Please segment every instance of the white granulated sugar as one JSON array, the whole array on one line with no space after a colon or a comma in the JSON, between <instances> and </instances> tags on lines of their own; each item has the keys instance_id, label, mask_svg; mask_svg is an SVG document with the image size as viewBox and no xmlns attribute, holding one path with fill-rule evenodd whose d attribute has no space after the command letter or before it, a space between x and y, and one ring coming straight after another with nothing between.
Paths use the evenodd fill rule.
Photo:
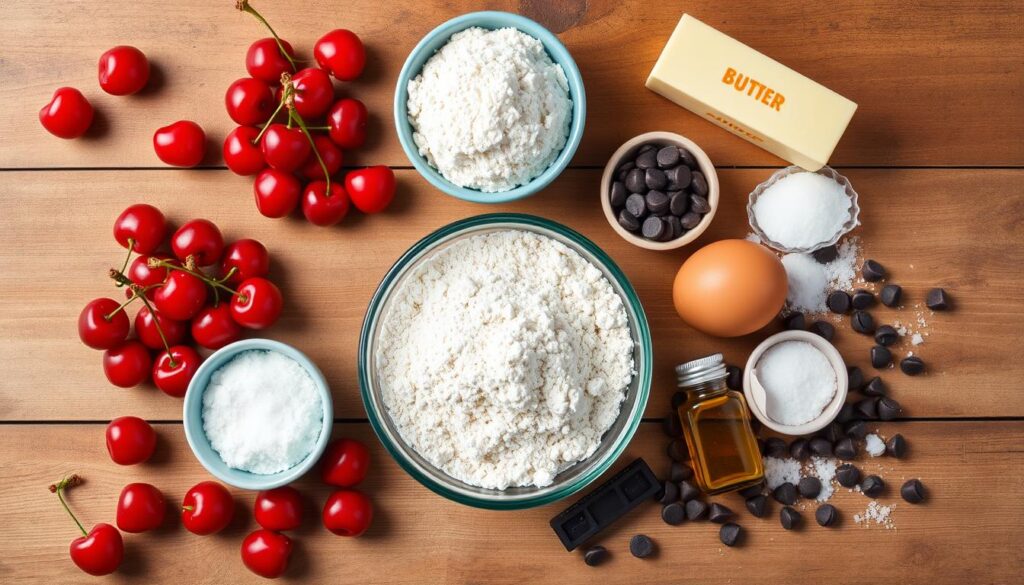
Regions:
<instances>
[{"instance_id":1,"label":"white granulated sugar","mask_svg":"<svg viewBox=\"0 0 1024 585\"><path fill-rule=\"evenodd\" d=\"M756 364L754 374L766 392L766 413L770 419L785 425L799 425L809 422L818 416L831 401L837 389L837 378L835 370L826 356L810 343L803 341L785 341L771 347L761 355Z\"/></svg>"},{"instance_id":2,"label":"white granulated sugar","mask_svg":"<svg viewBox=\"0 0 1024 585\"><path fill-rule=\"evenodd\" d=\"M911 340L912 345L916 346L924 343L924 339L921 333L914 333Z\"/></svg>"},{"instance_id":3,"label":"white granulated sugar","mask_svg":"<svg viewBox=\"0 0 1024 585\"><path fill-rule=\"evenodd\" d=\"M828 281L824 266L808 254L791 253L782 257L782 263L786 271L788 284L787 301L789 308L795 311L817 313L824 312L826 308Z\"/></svg>"},{"instance_id":4,"label":"white granulated sugar","mask_svg":"<svg viewBox=\"0 0 1024 585\"><path fill-rule=\"evenodd\" d=\"M830 499L834 492L833 482L837 471L838 461L834 458L813 456L808 465L809 472L820 480L821 485L821 489L815 501L824 502Z\"/></svg>"},{"instance_id":5,"label":"white granulated sugar","mask_svg":"<svg viewBox=\"0 0 1024 585\"><path fill-rule=\"evenodd\" d=\"M790 458L785 458L763 457L763 462L766 486L769 491L774 489L784 483L788 482L794 485L798 484L801 476L801 465L798 460Z\"/></svg>"},{"instance_id":6,"label":"white granulated sugar","mask_svg":"<svg viewBox=\"0 0 1024 585\"><path fill-rule=\"evenodd\" d=\"M896 528L892 519L892 512L896 506L895 504L885 505L880 504L877 500L870 500L864 513L854 515L854 521L858 524L867 525L871 523L884 526L887 529L891 529Z\"/></svg>"},{"instance_id":7,"label":"white granulated sugar","mask_svg":"<svg viewBox=\"0 0 1024 585\"><path fill-rule=\"evenodd\" d=\"M812 172L796 172L783 177L763 191L753 205L754 218L764 234L771 240L785 247L808 249L833 239L850 219L851 200L845 191L845 187L831 178Z\"/></svg>"},{"instance_id":8,"label":"white granulated sugar","mask_svg":"<svg viewBox=\"0 0 1024 585\"><path fill-rule=\"evenodd\" d=\"M870 456L875 457L881 456L885 453L886 447L885 443L880 436L872 432L865 437L865 449Z\"/></svg>"},{"instance_id":9,"label":"white granulated sugar","mask_svg":"<svg viewBox=\"0 0 1024 585\"><path fill-rule=\"evenodd\" d=\"M203 430L212 447L229 467L257 474L271 474L286 470L298 464L313 450L322 431L323 421L323 406L320 394L312 377L298 362L277 352L250 350L241 353L213 373L202 397L203 407L202 414Z\"/></svg>"},{"instance_id":10,"label":"white granulated sugar","mask_svg":"<svg viewBox=\"0 0 1024 585\"><path fill-rule=\"evenodd\" d=\"M623 303L601 270L555 239L522 230L504 230L461 239L419 266L396 293L382 324L376 357L385 405L401 437L428 461L456 479L482 488L503 489L512 486L548 486L559 472L596 452L602 436L616 420L633 372L633 344Z\"/></svg>"},{"instance_id":11,"label":"white granulated sugar","mask_svg":"<svg viewBox=\"0 0 1024 585\"><path fill-rule=\"evenodd\" d=\"M426 62L420 74L408 84L408 118L414 130L413 138L422 156L446 178L459 186L487 192L507 191L528 182L543 172L557 157L567 141L572 113L572 103L564 70L552 61L539 40L513 28L494 30L471 28L456 34Z\"/></svg>"},{"instance_id":12,"label":"white granulated sugar","mask_svg":"<svg viewBox=\"0 0 1024 585\"><path fill-rule=\"evenodd\" d=\"M851 290L858 274L857 267L857 260L860 253L860 242L859 237L853 236L845 239L837 245L837 257L825 265L825 271L830 290Z\"/></svg>"}]
</instances>

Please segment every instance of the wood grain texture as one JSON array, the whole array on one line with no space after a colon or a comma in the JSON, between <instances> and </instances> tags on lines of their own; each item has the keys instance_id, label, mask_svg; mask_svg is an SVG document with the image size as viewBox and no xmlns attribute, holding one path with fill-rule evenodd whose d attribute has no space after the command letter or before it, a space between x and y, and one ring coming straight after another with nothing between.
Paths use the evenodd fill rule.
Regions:
<instances>
[{"instance_id":1,"label":"wood grain texture","mask_svg":"<svg viewBox=\"0 0 1024 585\"><path fill-rule=\"evenodd\" d=\"M257 215L248 181L221 171L133 171L5 172L7 206L19 212L0 216L0 352L6 356L0 384L0 419L106 420L125 414L180 420L180 403L149 387L118 389L108 384L101 370L101 354L81 345L75 333L77 314L89 299L119 293L105 276L108 268L123 261L122 250L112 239L110 226L119 212L130 203L143 200L158 206L177 224L199 215L220 224L228 240L251 236L266 243L272 255L272 276L287 296L282 320L264 334L297 346L319 364L332 387L338 417L364 417L357 386L356 357L359 331L368 302L387 269L415 240L456 219L500 209L457 201L433 190L413 171L399 171L400 193L391 212L373 217L354 214L334 229L321 229L297 219L271 220ZM862 196L863 226L858 230L866 254L889 267L893 281L904 285L907 308L898 311L881 307L872 311L881 322L916 319L914 308L931 286L944 286L956 300L956 311L923 316L928 322L926 344L913 349L929 363L930 374L913 379L893 370L882 374L911 417L1024 416L1024 397L1013 382L1024 377L1024 350L1017 341L1024 324L1022 225L1019 191L1024 170L984 171L924 170L851 170L846 173ZM771 170L722 170L722 205L712 225L695 246L668 253L650 253L626 243L608 225L597 202L598 170L569 170L545 193L499 210L532 213L562 222L595 241L621 266L637 290L651 323L657 367L648 414L660 417L674 388L672 365L712 351L723 351L731 362L741 363L765 333L729 340L713 338L692 330L676 316L671 300L672 279L684 258L702 243L746 235L745 197ZM845 321L838 324L837 345L849 361L871 371L868 361L869 339L850 331Z\"/></svg>"},{"instance_id":2,"label":"wood grain texture","mask_svg":"<svg viewBox=\"0 0 1024 585\"><path fill-rule=\"evenodd\" d=\"M256 3L280 33L307 57L319 35L336 26L354 29L368 45L369 67L362 81L338 87L340 93L364 99L374 117L370 145L347 158L348 164L379 163L409 165L394 136L391 114L394 81L410 50L427 31L457 14L485 8L522 12L557 30L580 67L587 88L589 125L574 164L599 166L625 140L645 130L672 130L692 137L721 165L778 165L781 161L646 90L642 84L684 10L860 104L858 111L832 159L833 165L1018 166L1024 164L1024 144L1012 129L1024 128L1024 36L1020 32L1024 11L1023 3L987 0L980 2L900 3L876 0L839 5L791 0L732 3L672 0L653 5L643 0L596 0L555 3L524 0L317 3L292 0ZM0 126L6 130L0 145L0 168L161 166L150 147L154 129L181 118L198 121L208 132L212 151L205 164L220 165L220 142L233 125L222 108L224 92L232 80L245 75L244 54L251 41L267 35L253 19L233 10L231 1L185 0L178 2L4 2L0 9L0 38L6 39L0 67ZM147 53L155 67L153 86L135 97L114 97L101 92L95 79L98 56L114 44L134 44ZM96 106L99 118L87 139L66 142L47 135L36 116L58 86L78 86Z\"/></svg>"},{"instance_id":3,"label":"wood grain texture","mask_svg":"<svg viewBox=\"0 0 1024 585\"><path fill-rule=\"evenodd\" d=\"M326 532L319 523L319 509L329 492L313 474L296 484L308 500L306 523L292 535L297 549L284 583L590 583L594 582L699 583L929 583L933 585L975 582L1010 584L1018 580L1024 557L1018 536L1024 513L1019 470L1024 469L1024 423L912 422L885 424L882 433L901 432L911 443L911 456L901 461L885 458L857 462L864 472L881 474L889 485L879 503L893 504L894 529L856 524L852 517L865 509L869 498L840 488L831 500L841 513L840 525L826 530L813 523L813 505L804 503L804 528L786 533L778 523L779 505L772 501L765 519L751 517L736 494L716 499L734 510L747 535L741 547L730 549L719 544L717 525L704 521L671 528L660 521L658 504L644 505L598 538L613 554L606 567L588 568L577 553L566 553L547 524L568 502L520 512L496 512L473 509L444 500L413 481L384 452L364 423L335 425L335 434L358 437L371 446L374 465L364 488L373 497L378 515L373 528L360 539L345 539ZM209 478L188 451L180 424L160 424L157 462L127 468L113 465L103 452L103 425L7 425L0 437L0 448L6 460L0 471L0 500L6 527L0 534L0 579L6 584L95 582L77 571L68 558L67 545L77 532L46 486L70 471L84 475L87 482L73 491L69 503L86 525L113 521L117 497L124 484L134 481L150 482L162 490L172 510L165 527L152 534L126 535L126 559L121 571L103 581L114 583L260 583L239 562L240 539L257 527L251 517L253 493L236 492L237 518L224 534L200 538L183 529L173 508L192 484ZM646 423L621 459L620 466L640 455L660 474L667 465L663 438L656 424ZM645 533L658 543L657 558L637 560L628 554L628 539L635 533ZM915 476L928 488L929 501L916 507L900 500L898 486Z\"/></svg>"}]
</instances>

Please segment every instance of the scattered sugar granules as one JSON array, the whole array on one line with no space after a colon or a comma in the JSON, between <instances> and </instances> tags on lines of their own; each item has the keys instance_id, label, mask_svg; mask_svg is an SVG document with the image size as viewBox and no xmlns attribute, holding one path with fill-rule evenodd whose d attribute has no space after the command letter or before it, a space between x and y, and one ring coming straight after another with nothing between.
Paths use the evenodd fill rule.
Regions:
<instances>
[{"instance_id":1,"label":"scattered sugar granules","mask_svg":"<svg viewBox=\"0 0 1024 585\"><path fill-rule=\"evenodd\" d=\"M869 455L876 457L883 455L886 449L885 443L880 436L872 432L865 437L865 448Z\"/></svg>"},{"instance_id":2,"label":"scattered sugar granules","mask_svg":"<svg viewBox=\"0 0 1024 585\"><path fill-rule=\"evenodd\" d=\"M921 333L914 333L912 336L912 341L911 339L912 344L916 346L924 343L924 339Z\"/></svg>"},{"instance_id":3,"label":"scattered sugar granules","mask_svg":"<svg viewBox=\"0 0 1024 585\"><path fill-rule=\"evenodd\" d=\"M788 287L787 302L790 310L811 313L824 313L827 309L826 301L828 293L835 290L851 290L857 274L857 258L860 252L859 237L849 237L837 246L837 257L826 264L819 263L812 255L795 253L787 254L782 257L782 262L787 274Z\"/></svg>"},{"instance_id":4,"label":"scattered sugar granules","mask_svg":"<svg viewBox=\"0 0 1024 585\"><path fill-rule=\"evenodd\" d=\"M868 504L864 514L854 514L854 520L857 524L861 524L866 526L872 522L878 525L882 525L887 529L891 529L895 528L892 518L892 513L896 505L894 504L886 505L882 505L876 500L872 500Z\"/></svg>"},{"instance_id":5,"label":"scattered sugar granules","mask_svg":"<svg viewBox=\"0 0 1024 585\"><path fill-rule=\"evenodd\" d=\"M816 456L811 458L811 462L808 466L809 472L819 479L821 485L821 489L815 501L824 502L830 499L834 492L833 483L837 468L837 460L833 458L819 457Z\"/></svg>"},{"instance_id":6,"label":"scattered sugar granules","mask_svg":"<svg viewBox=\"0 0 1024 585\"><path fill-rule=\"evenodd\" d=\"M788 458L783 459L771 457L764 457L763 461L765 473L765 479L768 490L773 490L781 484L788 482L794 485L798 484L801 476L801 465L799 461L794 459Z\"/></svg>"}]
</instances>

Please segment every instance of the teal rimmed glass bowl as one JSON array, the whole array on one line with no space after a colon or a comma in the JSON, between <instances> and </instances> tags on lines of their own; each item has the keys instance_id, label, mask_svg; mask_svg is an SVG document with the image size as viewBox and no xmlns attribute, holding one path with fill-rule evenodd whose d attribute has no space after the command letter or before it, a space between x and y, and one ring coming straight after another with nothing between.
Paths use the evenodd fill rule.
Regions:
<instances>
[{"instance_id":1,"label":"teal rimmed glass bowl","mask_svg":"<svg viewBox=\"0 0 1024 585\"><path fill-rule=\"evenodd\" d=\"M523 509L555 502L576 493L596 479L613 464L626 447L639 425L645 408L651 385L652 355L650 334L646 316L636 293L626 277L606 253L582 235L558 223L534 216L518 214L486 214L457 221L435 231L418 242L402 255L384 277L369 305L361 332L358 359L360 389L369 420L379 439L401 467L426 487L447 498L466 505L490 509ZM629 385L616 422L605 434L597 451L590 458L577 463L558 474L552 484L544 487L520 487L501 490L479 488L452 478L431 464L403 440L394 425L383 402L375 356L381 322L388 313L395 293L412 271L457 240L483 233L503 230L525 230L549 237L566 245L600 269L623 300L634 345L633 353L635 373Z\"/></svg>"}]
</instances>

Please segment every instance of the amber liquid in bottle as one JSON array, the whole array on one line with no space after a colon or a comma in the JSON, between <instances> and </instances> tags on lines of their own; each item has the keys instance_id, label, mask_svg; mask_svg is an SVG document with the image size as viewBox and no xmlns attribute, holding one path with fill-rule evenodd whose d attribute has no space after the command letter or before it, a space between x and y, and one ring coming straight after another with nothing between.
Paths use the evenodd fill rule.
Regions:
<instances>
[{"instance_id":1,"label":"amber liquid in bottle","mask_svg":"<svg viewBox=\"0 0 1024 585\"><path fill-rule=\"evenodd\" d=\"M725 388L724 380L715 380L697 387L687 388L687 400L678 409L682 424L685 439L689 449L696 482L705 493L714 494L740 489L756 484L762 480L764 473L762 460L757 442L751 427L746 403L742 394Z\"/></svg>"}]
</instances>

